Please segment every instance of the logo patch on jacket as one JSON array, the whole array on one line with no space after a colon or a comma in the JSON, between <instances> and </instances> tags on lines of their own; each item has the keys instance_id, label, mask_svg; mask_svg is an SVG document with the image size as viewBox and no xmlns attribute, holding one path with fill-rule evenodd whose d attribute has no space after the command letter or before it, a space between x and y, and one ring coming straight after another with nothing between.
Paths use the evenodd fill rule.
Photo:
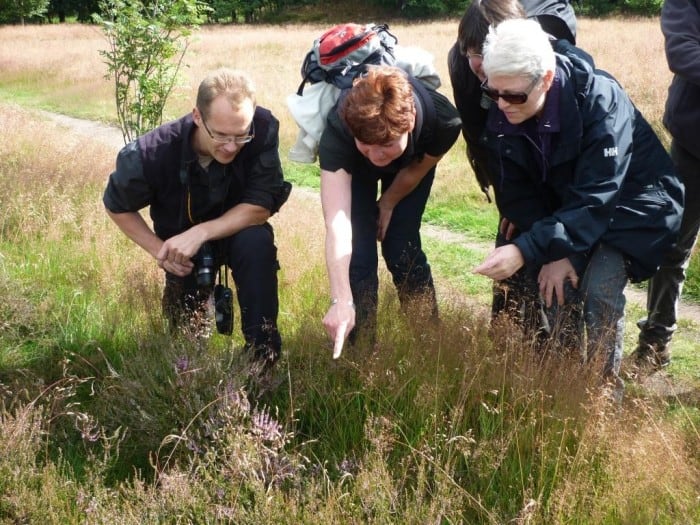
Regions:
<instances>
[{"instance_id":1,"label":"logo patch on jacket","mask_svg":"<svg viewBox=\"0 0 700 525\"><path fill-rule=\"evenodd\" d=\"M618 154L618 148L616 147L610 147L608 148L604 148L603 153L605 158L610 157L616 157Z\"/></svg>"}]
</instances>

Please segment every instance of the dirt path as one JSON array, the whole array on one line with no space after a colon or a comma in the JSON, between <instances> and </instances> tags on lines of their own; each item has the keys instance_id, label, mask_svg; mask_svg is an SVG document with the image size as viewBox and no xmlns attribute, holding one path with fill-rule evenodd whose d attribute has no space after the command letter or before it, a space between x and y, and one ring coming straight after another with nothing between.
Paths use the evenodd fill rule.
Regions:
<instances>
[{"instance_id":1,"label":"dirt path","mask_svg":"<svg viewBox=\"0 0 700 525\"><path fill-rule=\"evenodd\" d=\"M76 133L91 137L102 141L115 149L115 154L124 144L122 133L118 128L93 121L85 120L48 112L40 112L48 118ZM490 247L486 244L475 242L463 234L431 225L425 225L421 228L424 234L439 241L458 244L474 250L483 250L485 254ZM680 303L679 308L679 318L691 320L696 324L700 325L700 305L693 303ZM646 293L642 290L632 286L628 286L625 293L628 302L636 304L644 308L646 300ZM316 191L303 188L295 188L295 193L305 192L317 199L318 195Z\"/></svg>"}]
</instances>

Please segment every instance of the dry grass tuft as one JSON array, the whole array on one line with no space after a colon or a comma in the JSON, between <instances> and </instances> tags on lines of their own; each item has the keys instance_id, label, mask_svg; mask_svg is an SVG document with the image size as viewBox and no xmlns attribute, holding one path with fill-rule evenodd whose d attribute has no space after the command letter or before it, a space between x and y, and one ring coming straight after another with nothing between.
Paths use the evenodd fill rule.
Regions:
<instances>
[{"instance_id":1,"label":"dry grass tuft","mask_svg":"<svg viewBox=\"0 0 700 525\"><path fill-rule=\"evenodd\" d=\"M109 149L97 142L81 138L77 135L67 134L65 129L25 110L4 106L0 114L0 126L4 129L11 129L12 133L4 135L3 140L6 153L2 158L1 170L5 173L0 179L0 192L13 197L3 209L0 224L4 237L9 240L29 239L38 236L50 240L55 240L69 236L81 236L87 239L97 239L103 230L102 214L98 212L102 205L98 196L114 161ZM42 145L43 155L35 155L37 145ZM26 156L36 160L30 164L23 161Z\"/></svg>"},{"instance_id":2,"label":"dry grass tuft","mask_svg":"<svg viewBox=\"0 0 700 525\"><path fill-rule=\"evenodd\" d=\"M644 18L594 19L580 19L578 25L578 44L593 56L596 62L596 66L609 72L620 82L647 120L651 123L662 141L668 146L671 138L661 124L665 101L672 76L665 59L664 45L658 17Z\"/></svg>"}]
</instances>

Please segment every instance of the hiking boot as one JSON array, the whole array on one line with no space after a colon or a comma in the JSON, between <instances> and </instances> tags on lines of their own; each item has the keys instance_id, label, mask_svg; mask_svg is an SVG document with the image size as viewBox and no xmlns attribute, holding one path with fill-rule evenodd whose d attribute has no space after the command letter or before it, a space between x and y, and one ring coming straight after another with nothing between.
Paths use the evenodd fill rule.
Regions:
<instances>
[{"instance_id":1,"label":"hiking boot","mask_svg":"<svg viewBox=\"0 0 700 525\"><path fill-rule=\"evenodd\" d=\"M668 366L671 360L670 351L667 345L656 343L641 343L641 341L631 355L637 368L641 370L656 371L660 370Z\"/></svg>"}]
</instances>

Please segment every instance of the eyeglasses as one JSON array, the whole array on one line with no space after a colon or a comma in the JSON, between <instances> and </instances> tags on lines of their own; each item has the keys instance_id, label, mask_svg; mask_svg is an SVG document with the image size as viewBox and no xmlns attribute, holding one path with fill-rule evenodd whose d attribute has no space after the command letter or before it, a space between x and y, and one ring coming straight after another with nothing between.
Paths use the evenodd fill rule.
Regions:
<instances>
[{"instance_id":1,"label":"eyeglasses","mask_svg":"<svg viewBox=\"0 0 700 525\"><path fill-rule=\"evenodd\" d=\"M210 131L202 115L202 123L204 127L211 139L215 142L222 144L234 143L237 144L245 144L251 142L255 136L254 123L252 121L247 134L239 136L230 136L219 134L215 134Z\"/></svg>"},{"instance_id":2,"label":"eyeglasses","mask_svg":"<svg viewBox=\"0 0 700 525\"><path fill-rule=\"evenodd\" d=\"M531 92L540 79L539 75L538 77L534 78L526 90L522 92L508 93L502 93L492 88L487 85L488 79L485 80L481 85L482 92L490 99L495 102L500 98L509 104L518 105L524 104L528 99L528 97Z\"/></svg>"}]
</instances>

